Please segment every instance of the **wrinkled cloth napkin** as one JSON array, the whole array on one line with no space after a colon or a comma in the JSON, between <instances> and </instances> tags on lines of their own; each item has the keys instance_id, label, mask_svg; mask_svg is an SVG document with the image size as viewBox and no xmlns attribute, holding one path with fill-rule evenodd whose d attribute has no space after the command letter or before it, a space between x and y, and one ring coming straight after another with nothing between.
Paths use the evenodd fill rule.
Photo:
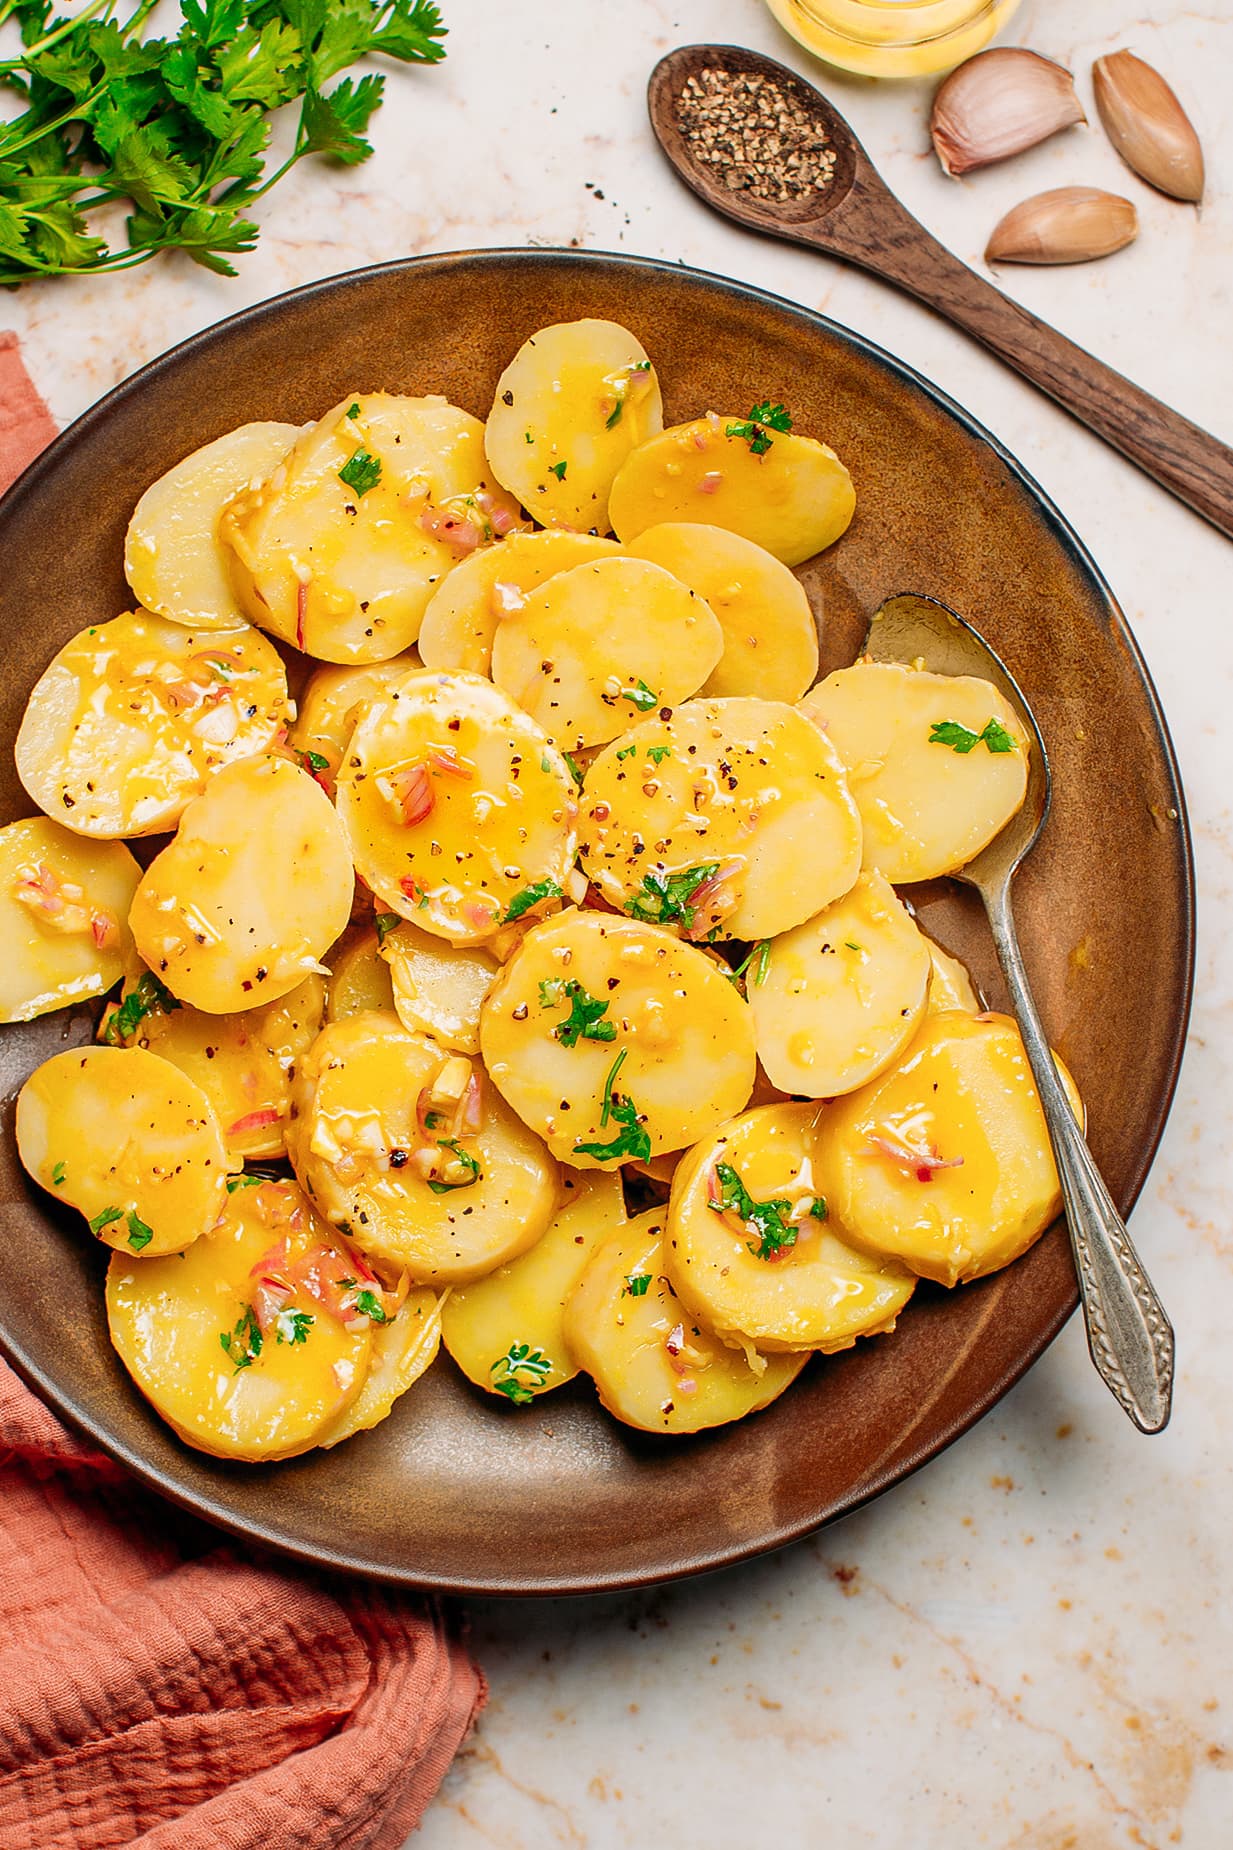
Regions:
<instances>
[{"instance_id":1,"label":"wrinkled cloth napkin","mask_svg":"<svg viewBox=\"0 0 1233 1850\"><path fill-rule=\"evenodd\" d=\"M271 1558L245 1553L142 1489L120 1467L75 1439L0 1361L0 1850L356 1850L395 1850L416 1826L487 1694L483 1678L435 1604L284 1567ZM55 433L55 423L26 373L14 334L0 332L0 489L6 487Z\"/></svg>"}]
</instances>

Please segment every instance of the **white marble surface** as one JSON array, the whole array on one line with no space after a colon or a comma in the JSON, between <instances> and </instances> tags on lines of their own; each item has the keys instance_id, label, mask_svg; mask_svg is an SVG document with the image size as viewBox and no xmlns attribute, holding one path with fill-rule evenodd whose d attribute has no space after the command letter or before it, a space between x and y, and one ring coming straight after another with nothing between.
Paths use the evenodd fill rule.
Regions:
<instances>
[{"instance_id":1,"label":"white marble surface","mask_svg":"<svg viewBox=\"0 0 1233 1850\"><path fill-rule=\"evenodd\" d=\"M1091 546L1131 617L1171 717L1194 821L1202 915L1196 1010L1176 1108L1133 1228L1175 1318L1180 1366L1173 1426L1155 1442L1137 1438L1089 1369L1080 1328L1073 1324L1013 1394L949 1453L868 1510L775 1558L656 1594L591 1602L474 1607L474 1643L492 1681L492 1702L415 1841L426 1850L576 1846L876 1846L876 1850L1127 1850L1131 1846L1224 1850L1233 1839L1233 1629L1221 1579L1233 1526L1229 1407L1233 1351L1223 1327L1233 1295L1233 950L1226 922L1233 876L1228 790L1233 761L1233 552L1228 544L960 336L885 288L807 254L750 238L705 213L666 173L644 125L644 76L662 49L699 38L748 42L806 65L755 0L547 0L516 10L491 0L443 0L452 30L449 61L436 72L391 74L372 163L343 175L303 168L267 203L261 246L232 283L172 260L108 281L31 286L0 304L58 418L68 418L173 340L272 292L340 269L409 252L532 242L658 254L761 283L866 332L931 376L994 429L1054 495ZM1004 275L1009 291L1169 402L1233 439L1233 111L1233 0L1192 8L1157 0L1028 0L1010 35L1072 64L1087 99L1091 58L1126 44L1161 65L1190 108L1209 154L1209 195L1200 213L1151 194L1123 170L1097 129L1077 129L1003 169L948 183L926 150L924 87L829 81L890 184L933 230L973 263L1001 210L1032 191L1074 180L1130 192L1143 220L1140 243L1101 266Z\"/></svg>"}]
</instances>

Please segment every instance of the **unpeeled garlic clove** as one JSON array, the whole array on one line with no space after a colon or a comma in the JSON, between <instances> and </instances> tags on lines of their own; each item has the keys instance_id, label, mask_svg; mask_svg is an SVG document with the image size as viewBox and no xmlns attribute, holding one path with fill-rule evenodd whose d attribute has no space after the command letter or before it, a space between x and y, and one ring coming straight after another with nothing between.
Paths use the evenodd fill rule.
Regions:
<instances>
[{"instance_id":1,"label":"unpeeled garlic clove","mask_svg":"<svg viewBox=\"0 0 1233 1850\"><path fill-rule=\"evenodd\" d=\"M1161 192L1185 201L1198 203L1204 188L1204 160L1197 133L1170 86L1153 67L1124 49L1097 59L1093 66L1094 96L1101 121L1116 151L1134 172Z\"/></svg>"},{"instance_id":2,"label":"unpeeled garlic clove","mask_svg":"<svg viewBox=\"0 0 1233 1850\"><path fill-rule=\"evenodd\" d=\"M934 147L945 171L953 177L1007 158L1032 147L1065 127L1087 121L1069 72L1060 65L1027 49L1004 47L983 51L956 68L941 84L932 103L930 130Z\"/></svg>"},{"instance_id":3,"label":"unpeeled garlic clove","mask_svg":"<svg viewBox=\"0 0 1233 1850\"><path fill-rule=\"evenodd\" d=\"M1049 264L1081 262L1107 255L1131 243L1138 233L1136 208L1129 200L1092 187L1070 186L1040 193L1012 208L995 227L985 251L986 261Z\"/></svg>"}]
</instances>

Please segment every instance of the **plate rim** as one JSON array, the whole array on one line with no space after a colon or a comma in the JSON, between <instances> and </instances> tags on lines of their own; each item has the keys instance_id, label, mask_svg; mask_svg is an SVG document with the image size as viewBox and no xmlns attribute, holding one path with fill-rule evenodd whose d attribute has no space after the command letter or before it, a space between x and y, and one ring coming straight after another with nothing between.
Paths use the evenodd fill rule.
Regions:
<instances>
[{"instance_id":1,"label":"plate rim","mask_svg":"<svg viewBox=\"0 0 1233 1850\"><path fill-rule=\"evenodd\" d=\"M119 382L58 433L0 496L0 515L37 492L72 444L183 359L223 343L241 326L263 320L287 303L320 296L379 274L412 276L430 269L571 265L600 271L612 267L680 279L795 317L847 345L937 406L999 460L1094 587L1142 686L1177 817L1176 853L1184 926L1179 964L1184 991L1154 1116L1118 1205L1125 1217L1135 1207L1162 1139L1176 1095L1194 997L1196 958L1196 911L1193 839L1177 754L1155 682L1125 613L1090 550L1032 472L971 412L909 363L832 317L756 285L680 262L630 253L552 246L496 246L417 254L340 271L264 298L189 335ZM825 1516L780 1524L757 1538L692 1556L669 1572L622 1570L530 1582L501 1574L458 1582L442 1575L377 1564L339 1546L313 1547L280 1530L276 1521L245 1522L212 1497L185 1489L122 1440L113 1439L87 1411L65 1404L39 1361L14 1341L0 1321L0 1351L22 1381L68 1426L132 1473L141 1484L183 1510L252 1545L263 1546L305 1566L344 1573L373 1583L467 1597L542 1598L632 1591L710 1573L784 1548L864 1507L947 1450L999 1402L1048 1348L1080 1303L1075 1281L1063 1304L971 1407L913 1450L905 1463L884 1467Z\"/></svg>"}]
</instances>

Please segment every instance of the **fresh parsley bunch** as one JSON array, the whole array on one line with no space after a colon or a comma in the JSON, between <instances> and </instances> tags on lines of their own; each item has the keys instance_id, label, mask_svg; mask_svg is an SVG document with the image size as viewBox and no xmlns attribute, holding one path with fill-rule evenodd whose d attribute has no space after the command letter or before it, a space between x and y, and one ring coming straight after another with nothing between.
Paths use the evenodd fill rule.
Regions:
<instances>
[{"instance_id":1,"label":"fresh parsley bunch","mask_svg":"<svg viewBox=\"0 0 1233 1850\"><path fill-rule=\"evenodd\" d=\"M373 152L365 132L385 85L378 73L331 82L364 55L376 53L404 62L433 63L444 57L444 25L432 0L181 0L183 23L175 38L143 38L143 27L157 0L141 0L126 18L115 17L117 0L91 0L72 18L55 17L50 0L0 0L0 21L18 25L22 55L0 61L0 83L20 98L21 111L0 130L0 283L12 285L35 275L98 273L131 267L174 247L217 274L235 275L230 255L252 249L258 232L247 212L300 159L315 152L351 166ZM272 110L299 100L300 110L293 152L273 173L264 172ZM117 200L131 202L126 246L112 249L90 228L90 212Z\"/></svg>"}]
</instances>

